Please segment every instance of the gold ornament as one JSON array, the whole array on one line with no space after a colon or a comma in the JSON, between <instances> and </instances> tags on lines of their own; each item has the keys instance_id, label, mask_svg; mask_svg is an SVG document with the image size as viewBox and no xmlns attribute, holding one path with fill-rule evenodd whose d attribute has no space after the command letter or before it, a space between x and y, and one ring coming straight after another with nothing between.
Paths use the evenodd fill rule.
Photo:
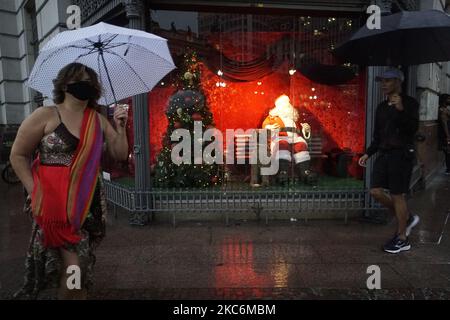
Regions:
<instances>
[{"instance_id":1,"label":"gold ornament","mask_svg":"<svg viewBox=\"0 0 450 320\"><path fill-rule=\"evenodd\" d=\"M193 79L194 75L190 72L189 71L184 74L184 79L185 79L189 81L189 85L191 85L192 87L193 83Z\"/></svg>"}]
</instances>

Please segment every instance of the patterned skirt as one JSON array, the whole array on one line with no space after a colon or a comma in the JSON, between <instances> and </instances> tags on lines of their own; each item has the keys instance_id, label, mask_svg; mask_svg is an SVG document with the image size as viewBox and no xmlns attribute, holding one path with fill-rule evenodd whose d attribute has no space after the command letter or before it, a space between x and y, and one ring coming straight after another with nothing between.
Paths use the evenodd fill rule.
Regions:
<instances>
[{"instance_id":1,"label":"patterned skirt","mask_svg":"<svg viewBox=\"0 0 450 320\"><path fill-rule=\"evenodd\" d=\"M61 256L59 248L47 248L42 245L43 232L33 218L32 227L32 232L28 250L26 255L25 266L26 271L22 288L14 294L13 299L37 299L39 294L42 290L55 288L59 287L63 269L63 260ZM99 178L96 189L88 215L80 231L81 239L77 244L66 244L63 248L69 251L77 253L79 259L81 274L81 284L83 289L89 290L93 285L93 269L96 259L95 254L95 250L105 235L106 207L106 200L102 180ZM31 206L31 198L28 196L24 208L24 212L32 217Z\"/></svg>"}]
</instances>

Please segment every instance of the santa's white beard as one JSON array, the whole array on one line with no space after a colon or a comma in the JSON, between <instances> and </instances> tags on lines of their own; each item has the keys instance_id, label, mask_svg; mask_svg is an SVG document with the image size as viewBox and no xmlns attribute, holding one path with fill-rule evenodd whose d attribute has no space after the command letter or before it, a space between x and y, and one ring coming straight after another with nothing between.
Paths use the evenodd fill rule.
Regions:
<instances>
[{"instance_id":1,"label":"santa's white beard","mask_svg":"<svg viewBox=\"0 0 450 320\"><path fill-rule=\"evenodd\" d=\"M298 119L299 115L297 110L290 104L289 105L281 106L275 106L269 113L269 115L273 117L277 116L281 118L287 127L296 127L295 123Z\"/></svg>"}]
</instances>

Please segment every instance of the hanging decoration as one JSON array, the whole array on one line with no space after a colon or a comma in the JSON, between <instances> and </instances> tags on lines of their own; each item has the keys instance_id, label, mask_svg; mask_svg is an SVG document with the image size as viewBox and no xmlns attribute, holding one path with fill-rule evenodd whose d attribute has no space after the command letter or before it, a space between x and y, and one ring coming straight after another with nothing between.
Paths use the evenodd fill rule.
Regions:
<instances>
[{"instance_id":1,"label":"hanging decoration","mask_svg":"<svg viewBox=\"0 0 450 320\"><path fill-rule=\"evenodd\" d=\"M215 50L211 50L209 55L205 62L211 70L220 70L222 78L229 81L242 82L254 81L262 78L276 71L280 64L273 55L267 57L265 54L255 59L248 61L238 61L227 58L225 55Z\"/></svg>"}]
</instances>

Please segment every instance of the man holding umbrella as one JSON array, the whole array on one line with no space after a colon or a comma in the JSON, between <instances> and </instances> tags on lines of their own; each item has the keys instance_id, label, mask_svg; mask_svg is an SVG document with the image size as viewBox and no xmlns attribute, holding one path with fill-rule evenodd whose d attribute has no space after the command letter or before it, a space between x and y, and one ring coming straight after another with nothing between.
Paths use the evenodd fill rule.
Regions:
<instances>
[{"instance_id":1,"label":"man holding umbrella","mask_svg":"<svg viewBox=\"0 0 450 320\"><path fill-rule=\"evenodd\" d=\"M378 156L374 164L373 173L373 180L370 193L374 198L393 212L397 218L398 226L395 236L384 245L383 250L390 253L397 253L411 249L408 237L412 229L419 221L419 217L408 211L405 195L409 189L409 185L415 157L414 139L419 123L419 117L418 113L419 105L415 99L402 93L401 89L404 78L403 74L399 69L389 68L378 77L376 81L381 81L382 89L387 99L378 105L376 112L374 134L371 144L359 161L360 166L365 166L368 158L378 151ZM389 189L389 195L384 191Z\"/></svg>"}]
</instances>

